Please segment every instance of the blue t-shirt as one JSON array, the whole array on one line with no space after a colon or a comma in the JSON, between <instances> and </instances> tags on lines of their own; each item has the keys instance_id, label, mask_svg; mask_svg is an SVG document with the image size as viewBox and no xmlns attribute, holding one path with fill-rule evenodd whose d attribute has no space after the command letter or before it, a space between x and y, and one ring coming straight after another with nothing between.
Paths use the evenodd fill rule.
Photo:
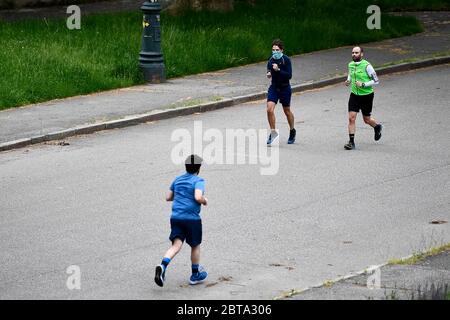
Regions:
<instances>
[{"instance_id":1,"label":"blue t-shirt","mask_svg":"<svg viewBox=\"0 0 450 320\"><path fill-rule=\"evenodd\" d=\"M200 209L201 205L195 200L195 189L200 189L204 193L205 186L204 179L196 175L188 173L177 177L170 186L170 190L175 193L174 194L171 219L192 220L200 220Z\"/></svg>"}]
</instances>

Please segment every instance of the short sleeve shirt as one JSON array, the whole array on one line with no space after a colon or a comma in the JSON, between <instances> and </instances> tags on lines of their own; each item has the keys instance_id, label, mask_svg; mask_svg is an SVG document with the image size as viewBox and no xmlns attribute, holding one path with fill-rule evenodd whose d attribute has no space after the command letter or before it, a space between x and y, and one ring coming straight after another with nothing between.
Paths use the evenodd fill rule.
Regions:
<instances>
[{"instance_id":1,"label":"short sleeve shirt","mask_svg":"<svg viewBox=\"0 0 450 320\"><path fill-rule=\"evenodd\" d=\"M199 189L204 193L205 188L205 184L204 179L196 175L187 173L178 177L171 183L170 189L174 194L171 219L190 220L200 220L200 212L201 206L195 199L195 189Z\"/></svg>"}]
</instances>

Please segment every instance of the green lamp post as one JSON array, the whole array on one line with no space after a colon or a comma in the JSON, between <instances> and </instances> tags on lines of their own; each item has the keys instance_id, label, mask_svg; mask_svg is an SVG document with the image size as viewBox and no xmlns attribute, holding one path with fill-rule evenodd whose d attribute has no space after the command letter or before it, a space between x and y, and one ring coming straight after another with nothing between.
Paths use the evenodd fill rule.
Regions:
<instances>
[{"instance_id":1,"label":"green lamp post","mask_svg":"<svg viewBox=\"0 0 450 320\"><path fill-rule=\"evenodd\" d=\"M141 9L143 12L143 29L142 46L139 55L139 65L144 74L144 78L147 82L154 83L165 82L165 67L163 57L161 50L161 37L160 16L161 6L158 0L150 0L143 3Z\"/></svg>"}]
</instances>

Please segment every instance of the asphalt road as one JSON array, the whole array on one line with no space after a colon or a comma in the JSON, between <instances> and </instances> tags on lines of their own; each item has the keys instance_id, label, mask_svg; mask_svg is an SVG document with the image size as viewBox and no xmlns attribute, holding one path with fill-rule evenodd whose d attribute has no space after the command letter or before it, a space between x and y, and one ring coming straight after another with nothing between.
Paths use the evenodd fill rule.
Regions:
<instances>
[{"instance_id":1,"label":"asphalt road","mask_svg":"<svg viewBox=\"0 0 450 320\"><path fill-rule=\"evenodd\" d=\"M348 89L340 85L294 96L292 105L296 116L298 137L295 145L286 145L288 129L281 108L277 106L277 119L281 129L280 145L269 150L275 156L279 151L279 167L276 175L261 175L262 164L249 164L251 157L246 157L246 164L206 164L200 173L205 179L209 206L202 209L204 231L202 263L210 274L207 283L192 287L187 284L190 273L189 249L187 245L170 265L164 289L153 283L154 268L168 247L170 204L164 201L164 195L174 177L183 172L183 167L172 162L171 153L178 144L170 139L174 130L182 128L194 132L194 121L202 121L203 132L214 127L225 134L225 129L266 129L265 101L259 101L217 111L67 139L68 145L40 145L0 154L0 299L270 299L290 290L303 288L450 241L450 224L429 224L433 220L450 220L450 107L449 65L419 71L382 77L380 86L376 88L374 116L384 124L384 135L379 142L373 142L373 131L358 118L356 139L357 150L347 151L342 148L348 139L346 126ZM81 273L80 289L68 290L66 269L72 265L79 266ZM258 150L266 152L265 138L258 140Z\"/></svg>"}]
</instances>

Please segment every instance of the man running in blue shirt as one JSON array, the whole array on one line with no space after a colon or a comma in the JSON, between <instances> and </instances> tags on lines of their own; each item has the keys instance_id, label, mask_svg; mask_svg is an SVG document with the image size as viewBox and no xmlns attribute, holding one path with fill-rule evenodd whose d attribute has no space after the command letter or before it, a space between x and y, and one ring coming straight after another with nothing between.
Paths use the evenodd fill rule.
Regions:
<instances>
[{"instance_id":1,"label":"man running in blue shirt","mask_svg":"<svg viewBox=\"0 0 450 320\"><path fill-rule=\"evenodd\" d=\"M295 141L296 133L294 126L294 115L290 109L290 105L292 92L289 80L292 78L292 70L291 61L288 56L283 54L284 46L283 42L279 39L277 39L272 42L272 55L267 64L267 77L271 79L271 84L268 89L267 104L267 116L271 131L267 141L267 145L271 145L278 137L278 133L275 128L275 124L276 120L274 110L279 100L282 105L284 113L286 115L290 130L289 138L287 143L292 145Z\"/></svg>"}]
</instances>

